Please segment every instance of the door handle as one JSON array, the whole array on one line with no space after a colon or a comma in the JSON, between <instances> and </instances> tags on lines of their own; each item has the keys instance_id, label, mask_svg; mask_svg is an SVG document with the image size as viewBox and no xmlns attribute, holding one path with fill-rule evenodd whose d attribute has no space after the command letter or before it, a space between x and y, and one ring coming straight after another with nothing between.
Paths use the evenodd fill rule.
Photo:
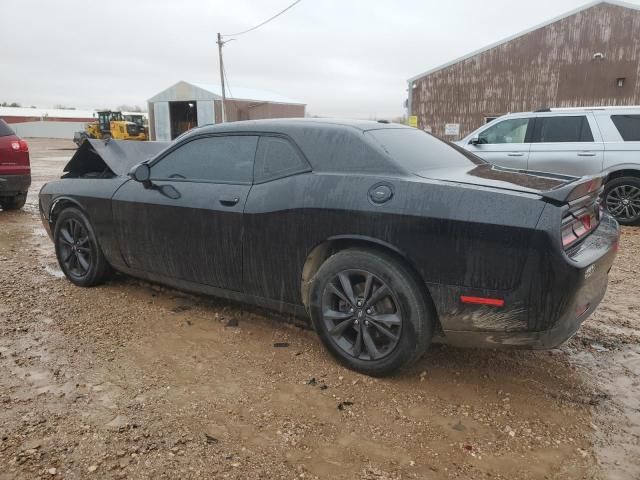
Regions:
<instances>
[{"instance_id":1,"label":"door handle","mask_svg":"<svg viewBox=\"0 0 640 480\"><path fill-rule=\"evenodd\" d=\"M580 152L576 155L583 157L592 157L596 156L596 153L590 152Z\"/></svg>"},{"instance_id":2,"label":"door handle","mask_svg":"<svg viewBox=\"0 0 640 480\"><path fill-rule=\"evenodd\" d=\"M234 198L230 198L220 199L219 201L221 205L230 207L235 205L239 202L240 198L238 197L232 197Z\"/></svg>"},{"instance_id":3,"label":"door handle","mask_svg":"<svg viewBox=\"0 0 640 480\"><path fill-rule=\"evenodd\" d=\"M520 157L524 156L524 153L520 152L512 152L507 154L509 155L507 156L514 157Z\"/></svg>"}]
</instances>

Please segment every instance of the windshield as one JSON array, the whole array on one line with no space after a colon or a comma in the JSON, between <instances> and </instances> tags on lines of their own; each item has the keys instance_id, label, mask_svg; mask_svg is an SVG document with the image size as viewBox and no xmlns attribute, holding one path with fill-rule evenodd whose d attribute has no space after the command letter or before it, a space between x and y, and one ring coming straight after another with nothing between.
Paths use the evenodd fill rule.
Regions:
<instances>
[{"instance_id":1,"label":"windshield","mask_svg":"<svg viewBox=\"0 0 640 480\"><path fill-rule=\"evenodd\" d=\"M421 130L409 128L387 129L372 130L365 132L375 139L397 164L411 173L415 173L427 170L451 167L469 167L486 163L485 161L458 146L440 139Z\"/></svg>"},{"instance_id":2,"label":"windshield","mask_svg":"<svg viewBox=\"0 0 640 480\"><path fill-rule=\"evenodd\" d=\"M10 128L4 120L0 119L0 137L14 135L14 131Z\"/></svg>"}]
</instances>

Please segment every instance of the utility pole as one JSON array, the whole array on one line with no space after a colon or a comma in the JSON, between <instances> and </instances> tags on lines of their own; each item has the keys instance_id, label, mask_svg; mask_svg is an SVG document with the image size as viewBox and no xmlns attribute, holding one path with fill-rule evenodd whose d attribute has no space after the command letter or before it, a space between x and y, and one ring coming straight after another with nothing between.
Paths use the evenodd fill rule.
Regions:
<instances>
[{"instance_id":1,"label":"utility pole","mask_svg":"<svg viewBox=\"0 0 640 480\"><path fill-rule=\"evenodd\" d=\"M226 122L226 98L224 78L224 72L222 52L222 48L224 44L222 37L219 32L217 35L217 40L219 56L220 78L221 82L222 96L222 123Z\"/></svg>"}]
</instances>

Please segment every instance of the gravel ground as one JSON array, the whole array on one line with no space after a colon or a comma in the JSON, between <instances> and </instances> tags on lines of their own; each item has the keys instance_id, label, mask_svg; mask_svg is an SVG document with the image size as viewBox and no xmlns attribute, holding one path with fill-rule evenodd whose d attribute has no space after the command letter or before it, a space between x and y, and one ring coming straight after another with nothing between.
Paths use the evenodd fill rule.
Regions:
<instances>
[{"instance_id":1,"label":"gravel ground","mask_svg":"<svg viewBox=\"0 0 640 480\"><path fill-rule=\"evenodd\" d=\"M206 297L191 296L121 276L98 288L76 288L63 278L37 212L37 192L44 182L57 177L73 151L72 142L31 140L34 182L25 210L0 214L0 478L219 478L242 479L300 478L389 479L411 478L576 479L581 478L640 479L640 344L639 297L640 229L623 228L620 254L611 274L609 291L601 306L569 343L551 352L464 350L434 346L414 368L389 379L372 379L341 368L325 352L313 332L272 313Z\"/></svg>"}]
</instances>

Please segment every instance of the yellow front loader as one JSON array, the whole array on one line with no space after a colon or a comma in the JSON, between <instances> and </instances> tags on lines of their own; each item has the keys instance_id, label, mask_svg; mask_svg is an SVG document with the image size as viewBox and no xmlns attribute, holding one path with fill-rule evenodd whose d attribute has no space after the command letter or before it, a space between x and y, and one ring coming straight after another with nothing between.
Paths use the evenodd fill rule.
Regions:
<instances>
[{"instance_id":1,"label":"yellow front loader","mask_svg":"<svg viewBox=\"0 0 640 480\"><path fill-rule=\"evenodd\" d=\"M144 141L148 139L145 128L134 122L125 120L121 112L113 111L98 111L98 120L87 124L84 131L74 133L74 141L79 147L86 138L99 139L105 139L112 138L118 140L133 140Z\"/></svg>"}]
</instances>

